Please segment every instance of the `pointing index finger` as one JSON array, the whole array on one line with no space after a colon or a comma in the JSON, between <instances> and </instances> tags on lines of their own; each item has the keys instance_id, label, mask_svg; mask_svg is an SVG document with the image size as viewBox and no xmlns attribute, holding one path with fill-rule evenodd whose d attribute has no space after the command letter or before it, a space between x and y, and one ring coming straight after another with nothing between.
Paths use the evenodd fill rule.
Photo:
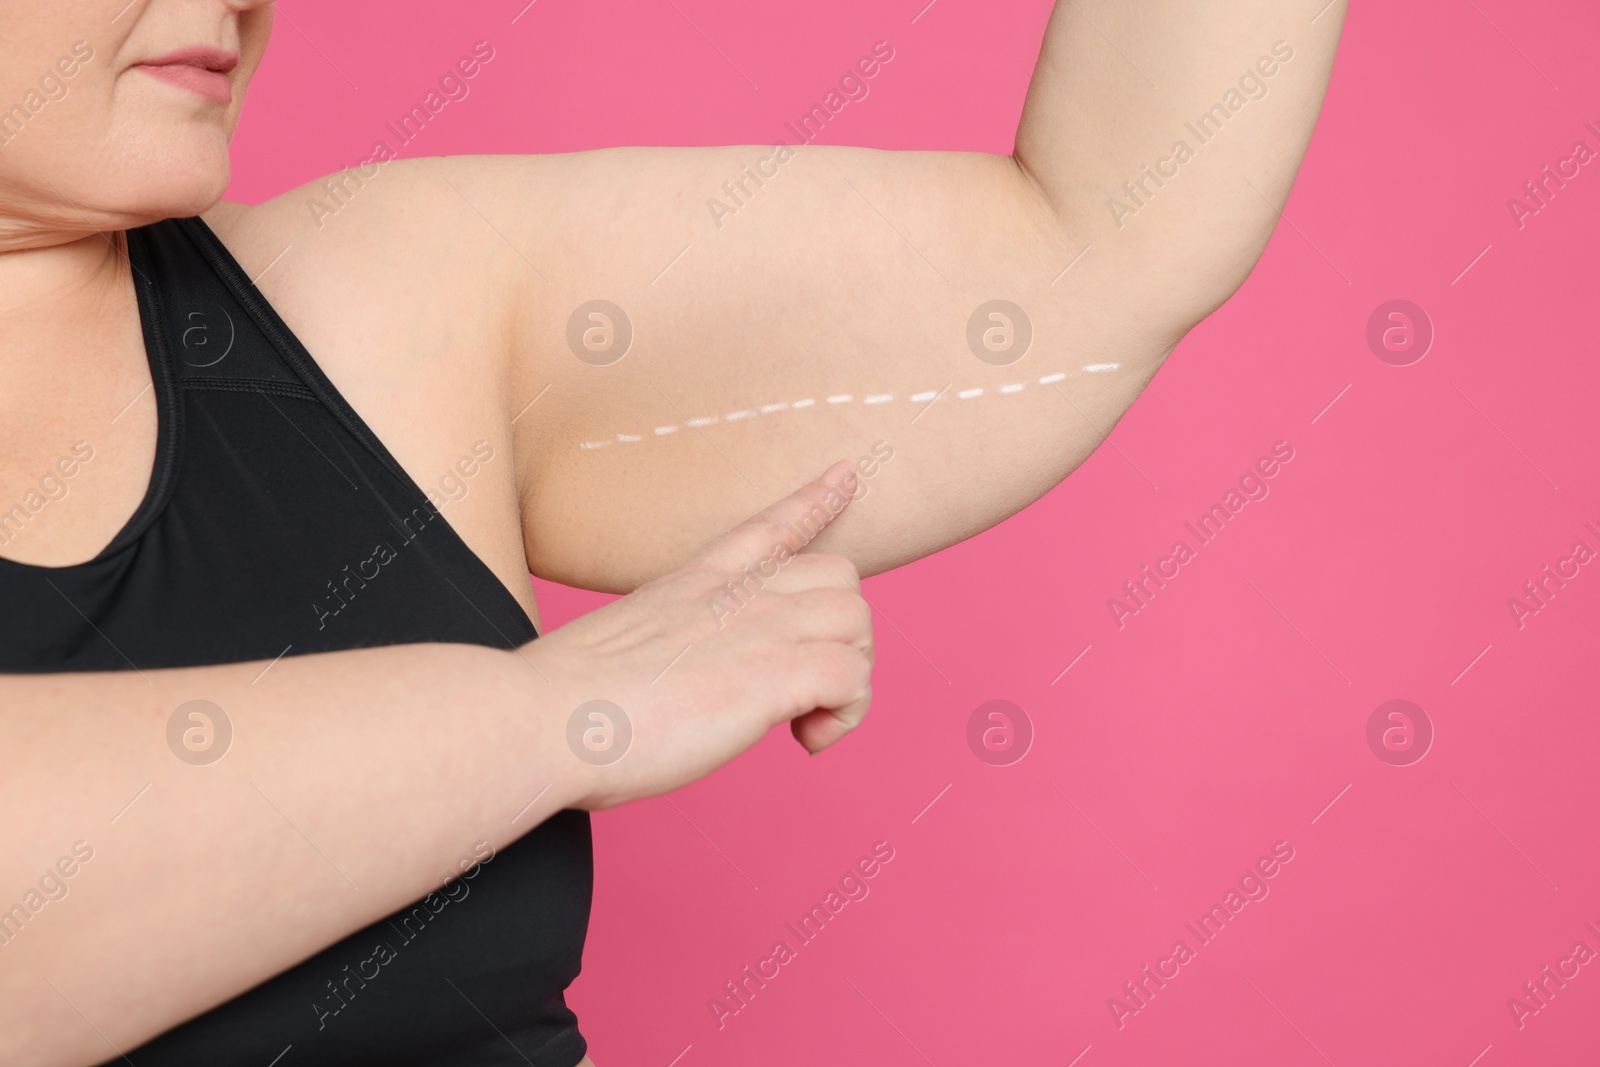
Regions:
<instances>
[{"instance_id":1,"label":"pointing index finger","mask_svg":"<svg viewBox=\"0 0 1600 1067\"><path fill-rule=\"evenodd\" d=\"M707 544L699 554L700 561L735 569L757 561L782 546L792 554L798 554L842 513L852 500L857 486L853 463L841 459L828 468L821 477L752 516L730 531Z\"/></svg>"}]
</instances>

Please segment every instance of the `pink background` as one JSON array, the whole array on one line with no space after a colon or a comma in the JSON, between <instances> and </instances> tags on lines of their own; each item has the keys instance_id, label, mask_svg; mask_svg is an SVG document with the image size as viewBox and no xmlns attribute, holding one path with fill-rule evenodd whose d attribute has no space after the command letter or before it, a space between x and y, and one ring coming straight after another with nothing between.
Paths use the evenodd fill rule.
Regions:
<instances>
[{"instance_id":1,"label":"pink background","mask_svg":"<svg viewBox=\"0 0 1600 1067\"><path fill-rule=\"evenodd\" d=\"M1600 1055L1600 965L1590 964L1519 1031L1505 1002L1600 923L1595 655L1600 567L1587 567L1519 632L1506 601L1600 522L1593 317L1600 167L1590 166L1519 232L1505 201L1600 121L1599 13L1578 0L1412 0L1354 7L1322 120L1277 237L1242 292L1186 341L1102 450L1030 510L973 541L866 584L880 638L874 714L848 743L812 762L782 733L690 790L595 817L598 890L584 971L570 994L601 1067L736 1064L1138 1064L1221 1061L1284 1064L1568 1064ZM717 0L548 0L490 0L282 1L276 38L237 139L235 198L257 200L354 161L474 40L489 39L498 57L407 151L416 154L556 151L624 144L770 143L874 41L889 39L898 57L824 139L880 147L1007 150L1050 3L941 0L912 24L924 0L822 0L786 6ZM1280 439L1297 455L1227 530L1120 631L1105 603ZM871 887L719 1031L707 1004L845 872L881 839L896 850ZM1106 1002L1170 945L1278 840L1295 848L1295 860L1120 1031ZM1031 752L1012 767L986 766L966 747L966 721L977 704L1000 697L1022 705L1037 731ZM1407 368L1380 363L1364 342L1372 309L1395 297L1420 303L1438 330L1427 358ZM1391 697L1416 701L1438 731L1432 750L1412 767L1381 763L1364 739L1368 716ZM540 583L548 627L593 608L600 598Z\"/></svg>"}]
</instances>

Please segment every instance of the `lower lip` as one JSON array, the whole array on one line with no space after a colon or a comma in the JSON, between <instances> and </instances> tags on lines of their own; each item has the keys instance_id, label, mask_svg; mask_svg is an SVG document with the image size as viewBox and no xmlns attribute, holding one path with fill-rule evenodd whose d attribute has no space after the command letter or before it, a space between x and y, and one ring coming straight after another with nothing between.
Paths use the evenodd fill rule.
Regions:
<instances>
[{"instance_id":1,"label":"lower lip","mask_svg":"<svg viewBox=\"0 0 1600 1067\"><path fill-rule=\"evenodd\" d=\"M153 77L179 88L188 90L214 101L225 104L232 102L232 87L230 79L222 73L185 64L159 65L145 65L136 68Z\"/></svg>"}]
</instances>

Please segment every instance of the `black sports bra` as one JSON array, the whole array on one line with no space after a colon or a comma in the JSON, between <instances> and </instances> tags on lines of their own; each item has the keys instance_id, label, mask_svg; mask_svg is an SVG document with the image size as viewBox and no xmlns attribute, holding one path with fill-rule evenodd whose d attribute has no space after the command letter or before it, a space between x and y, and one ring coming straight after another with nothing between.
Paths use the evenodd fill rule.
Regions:
<instances>
[{"instance_id":1,"label":"black sports bra","mask_svg":"<svg viewBox=\"0 0 1600 1067\"><path fill-rule=\"evenodd\" d=\"M195 666L403 643L448 642L511 648L539 636L522 608L351 409L202 219L170 220L128 232L128 245L159 416L157 460L146 498L112 542L90 562L57 569L0 560L0 672L35 673ZM450 1067L534 1063L542 1067L574 1067L587 1049L562 993L579 973L592 891L591 830L586 812L561 811L483 864L455 895L433 894L125 1055L135 1067L215 1067L242 1063L279 1067Z\"/></svg>"}]
</instances>

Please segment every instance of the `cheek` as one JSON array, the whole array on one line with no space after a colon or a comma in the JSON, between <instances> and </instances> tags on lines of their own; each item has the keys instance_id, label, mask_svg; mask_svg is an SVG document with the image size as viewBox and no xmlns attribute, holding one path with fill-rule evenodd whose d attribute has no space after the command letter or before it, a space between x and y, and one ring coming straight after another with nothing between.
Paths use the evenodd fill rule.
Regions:
<instances>
[{"instance_id":1,"label":"cheek","mask_svg":"<svg viewBox=\"0 0 1600 1067\"><path fill-rule=\"evenodd\" d=\"M77 16L75 21L92 23L85 29L61 32L61 56L77 59L78 71L65 81L66 97L49 108L56 113L50 142L29 162L33 179L48 189L45 179L78 202L101 230L141 223L150 219L197 214L212 206L224 195L230 176L229 145L250 81L266 50L273 23L272 7L251 0L239 17L240 66L230 75L233 99L225 106L171 87L140 71L125 69L127 58L150 51L145 42L155 39L169 17L163 4L140 4L114 24L111 20L127 6L128 0L97 0L81 5L27 4L27 22L36 21L35 11L48 8L109 6L104 18ZM8 7L21 6L25 0L0 0L0 24ZM13 67L0 42L0 71ZM0 108L7 106L7 97L0 92ZM7 163L0 157L0 181ZM110 37L108 26L123 36ZM73 43L85 42L75 54ZM262 116L270 127L274 117Z\"/></svg>"},{"instance_id":2,"label":"cheek","mask_svg":"<svg viewBox=\"0 0 1600 1067\"><path fill-rule=\"evenodd\" d=\"M190 96L137 71L113 72L114 47L98 47L70 78L60 78L65 92L27 119L21 136L3 122L8 114L15 126L14 101L8 84L0 90L0 201L12 190L26 190L54 202L70 200L87 224L103 232L144 224L155 219L197 214L213 206L225 192L229 178L228 113L213 102Z\"/></svg>"}]
</instances>

